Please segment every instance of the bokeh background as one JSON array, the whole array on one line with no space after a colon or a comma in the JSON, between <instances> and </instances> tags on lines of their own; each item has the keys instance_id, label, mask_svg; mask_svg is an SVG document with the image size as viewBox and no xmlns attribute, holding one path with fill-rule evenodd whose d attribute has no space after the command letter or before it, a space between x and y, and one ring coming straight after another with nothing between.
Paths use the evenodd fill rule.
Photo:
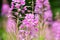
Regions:
<instances>
[{"instance_id":1,"label":"bokeh background","mask_svg":"<svg viewBox=\"0 0 60 40\"><path fill-rule=\"evenodd\" d=\"M3 26L4 26L3 23L4 19L5 21L4 16L1 15L2 13L1 14L2 2L4 0L0 0L0 36L0 40L6 40L6 36L7 36L5 32L5 30ZM60 12L60 0L49 0L51 7L51 8L53 15L53 21L54 19L54 18L56 14L54 13L59 12ZM10 6L11 1L12 0L7 0ZM30 1L32 0L27 0L27 2ZM28 5L28 4L27 3L27 5Z\"/></svg>"}]
</instances>

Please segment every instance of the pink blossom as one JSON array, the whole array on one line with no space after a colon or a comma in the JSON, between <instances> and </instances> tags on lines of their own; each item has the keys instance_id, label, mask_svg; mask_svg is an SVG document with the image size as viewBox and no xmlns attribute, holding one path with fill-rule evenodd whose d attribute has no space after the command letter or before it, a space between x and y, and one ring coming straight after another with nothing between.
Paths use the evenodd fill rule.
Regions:
<instances>
[{"instance_id":1,"label":"pink blossom","mask_svg":"<svg viewBox=\"0 0 60 40\"><path fill-rule=\"evenodd\" d=\"M44 13L42 14L44 14L44 19L46 20L49 19L47 20L52 20L52 12L50 8L49 0L44 0L46 1L42 0L36 0L35 12L35 13L40 14ZM43 7L44 7L44 8L43 9ZM42 12L42 10L43 10L43 11Z\"/></svg>"},{"instance_id":2,"label":"pink blossom","mask_svg":"<svg viewBox=\"0 0 60 40\"><path fill-rule=\"evenodd\" d=\"M2 7L2 15L6 15L8 13L9 9L10 8L8 4L3 4Z\"/></svg>"},{"instance_id":3,"label":"pink blossom","mask_svg":"<svg viewBox=\"0 0 60 40\"><path fill-rule=\"evenodd\" d=\"M20 28L20 29L26 30L24 31L28 33L25 33L25 36L29 36L30 33L31 38L37 37L38 27L37 29L38 19L37 18L39 17L34 18L34 14L26 14L25 19L23 20L21 25ZM24 29L24 28L25 28L26 29Z\"/></svg>"},{"instance_id":4,"label":"pink blossom","mask_svg":"<svg viewBox=\"0 0 60 40\"><path fill-rule=\"evenodd\" d=\"M26 5L23 9L26 10L27 10L27 9Z\"/></svg>"},{"instance_id":5,"label":"pink blossom","mask_svg":"<svg viewBox=\"0 0 60 40\"><path fill-rule=\"evenodd\" d=\"M41 14L42 13L41 9L43 6L43 5L41 0L36 0L35 12L36 13Z\"/></svg>"},{"instance_id":6,"label":"pink blossom","mask_svg":"<svg viewBox=\"0 0 60 40\"><path fill-rule=\"evenodd\" d=\"M33 14L26 14L25 19L31 19L32 18L33 20L34 16Z\"/></svg>"},{"instance_id":7,"label":"pink blossom","mask_svg":"<svg viewBox=\"0 0 60 40\"><path fill-rule=\"evenodd\" d=\"M60 22L56 21L55 21L52 26L53 35L55 40L59 40L60 38Z\"/></svg>"},{"instance_id":8,"label":"pink blossom","mask_svg":"<svg viewBox=\"0 0 60 40\"><path fill-rule=\"evenodd\" d=\"M46 18L52 18L52 13L49 9L49 11L45 11L44 14L44 18L48 19Z\"/></svg>"},{"instance_id":9,"label":"pink blossom","mask_svg":"<svg viewBox=\"0 0 60 40\"><path fill-rule=\"evenodd\" d=\"M21 4L16 3L15 7L18 8L20 8Z\"/></svg>"},{"instance_id":10,"label":"pink blossom","mask_svg":"<svg viewBox=\"0 0 60 40\"><path fill-rule=\"evenodd\" d=\"M9 32L11 32L15 33L16 31L16 24L13 19L9 18L8 17L7 24L7 32L11 33Z\"/></svg>"}]
</instances>

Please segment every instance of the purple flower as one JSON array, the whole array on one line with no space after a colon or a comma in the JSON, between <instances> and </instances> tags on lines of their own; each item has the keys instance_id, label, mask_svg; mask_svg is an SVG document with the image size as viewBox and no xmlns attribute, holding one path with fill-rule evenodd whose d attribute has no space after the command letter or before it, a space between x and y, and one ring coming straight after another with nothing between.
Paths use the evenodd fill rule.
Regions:
<instances>
[{"instance_id":1,"label":"purple flower","mask_svg":"<svg viewBox=\"0 0 60 40\"><path fill-rule=\"evenodd\" d=\"M33 19L34 17L34 15L30 13L31 14L26 14L25 19Z\"/></svg>"},{"instance_id":2,"label":"purple flower","mask_svg":"<svg viewBox=\"0 0 60 40\"><path fill-rule=\"evenodd\" d=\"M60 38L60 22L56 21L55 21L52 26L53 35L55 40L59 40Z\"/></svg>"},{"instance_id":3,"label":"purple flower","mask_svg":"<svg viewBox=\"0 0 60 40\"><path fill-rule=\"evenodd\" d=\"M8 12L10 7L9 6L8 4L3 4L2 7L2 15L5 15L6 16Z\"/></svg>"},{"instance_id":4,"label":"purple flower","mask_svg":"<svg viewBox=\"0 0 60 40\"><path fill-rule=\"evenodd\" d=\"M16 3L15 7L18 8L22 5L17 3Z\"/></svg>"},{"instance_id":5,"label":"purple flower","mask_svg":"<svg viewBox=\"0 0 60 40\"><path fill-rule=\"evenodd\" d=\"M36 17L34 16L34 14L26 14L25 19L22 21L22 24L21 24L20 29L22 29L25 30L25 36L29 36L30 34L31 38L37 37L37 32L38 32L37 24L38 25L38 17L37 16ZM35 18L34 18L35 17ZM26 28L26 29L25 29Z\"/></svg>"},{"instance_id":6,"label":"purple flower","mask_svg":"<svg viewBox=\"0 0 60 40\"><path fill-rule=\"evenodd\" d=\"M44 17L45 19L52 18L52 12L49 10L44 12Z\"/></svg>"},{"instance_id":7,"label":"purple flower","mask_svg":"<svg viewBox=\"0 0 60 40\"><path fill-rule=\"evenodd\" d=\"M7 32L11 33L11 32L15 33L16 31L16 24L13 19L9 18L8 18L7 22L6 26L7 24Z\"/></svg>"},{"instance_id":8,"label":"purple flower","mask_svg":"<svg viewBox=\"0 0 60 40\"><path fill-rule=\"evenodd\" d=\"M15 8L19 9L21 6L25 5L25 0L12 0L11 4L11 8L17 7ZM14 6L14 4L15 4L15 5Z\"/></svg>"},{"instance_id":9,"label":"purple flower","mask_svg":"<svg viewBox=\"0 0 60 40\"><path fill-rule=\"evenodd\" d=\"M37 25L38 23L38 19L34 19L34 14L26 14L25 18L22 22L25 26L29 27L30 26L31 27L32 25L32 27Z\"/></svg>"},{"instance_id":10,"label":"purple flower","mask_svg":"<svg viewBox=\"0 0 60 40\"><path fill-rule=\"evenodd\" d=\"M41 0L36 0L35 12L35 13L40 14L44 13L44 19L48 19L48 20L52 19L52 12L50 8L50 5L48 0L45 0L44 2ZM44 8L43 9L43 7L44 7ZM43 10L43 11L42 12L42 10Z\"/></svg>"},{"instance_id":11,"label":"purple flower","mask_svg":"<svg viewBox=\"0 0 60 40\"><path fill-rule=\"evenodd\" d=\"M27 6L26 6L22 9L27 10Z\"/></svg>"},{"instance_id":12,"label":"purple flower","mask_svg":"<svg viewBox=\"0 0 60 40\"><path fill-rule=\"evenodd\" d=\"M20 0L21 4L24 5L25 5L25 0Z\"/></svg>"},{"instance_id":13,"label":"purple flower","mask_svg":"<svg viewBox=\"0 0 60 40\"><path fill-rule=\"evenodd\" d=\"M41 1L42 0L36 0L35 12L36 13L41 14L42 12L41 7L42 9L43 5Z\"/></svg>"}]
</instances>

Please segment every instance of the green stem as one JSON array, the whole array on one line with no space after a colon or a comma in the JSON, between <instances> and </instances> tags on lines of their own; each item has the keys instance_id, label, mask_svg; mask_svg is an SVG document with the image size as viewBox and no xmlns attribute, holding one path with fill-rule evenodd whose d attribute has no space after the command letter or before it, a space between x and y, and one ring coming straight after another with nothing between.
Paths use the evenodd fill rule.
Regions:
<instances>
[{"instance_id":1,"label":"green stem","mask_svg":"<svg viewBox=\"0 0 60 40\"><path fill-rule=\"evenodd\" d=\"M17 14L17 18L16 29L16 39L19 40L18 35L18 28L19 18Z\"/></svg>"},{"instance_id":2,"label":"green stem","mask_svg":"<svg viewBox=\"0 0 60 40\"><path fill-rule=\"evenodd\" d=\"M32 1L32 15L34 12L34 4L33 0Z\"/></svg>"}]
</instances>

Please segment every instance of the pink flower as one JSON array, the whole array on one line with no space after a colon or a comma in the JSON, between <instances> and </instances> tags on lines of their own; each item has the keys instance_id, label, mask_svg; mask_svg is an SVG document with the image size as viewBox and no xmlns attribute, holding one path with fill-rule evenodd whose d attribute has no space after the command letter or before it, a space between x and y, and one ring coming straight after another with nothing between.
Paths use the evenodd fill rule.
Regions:
<instances>
[{"instance_id":1,"label":"pink flower","mask_svg":"<svg viewBox=\"0 0 60 40\"><path fill-rule=\"evenodd\" d=\"M8 12L10 7L9 6L8 4L3 4L2 7L2 15L5 15L6 16Z\"/></svg>"},{"instance_id":2,"label":"pink flower","mask_svg":"<svg viewBox=\"0 0 60 40\"><path fill-rule=\"evenodd\" d=\"M35 12L36 13L41 14L42 13L41 9L43 6L43 5L41 0L36 0Z\"/></svg>"},{"instance_id":3,"label":"pink flower","mask_svg":"<svg viewBox=\"0 0 60 40\"><path fill-rule=\"evenodd\" d=\"M37 16L36 17L34 16L34 14L26 14L25 19L22 22L21 26L19 28L25 30L25 36L29 36L30 34L32 40L32 38L37 37L37 32L38 32L37 24L38 24L38 17ZM34 18L35 17L35 18Z\"/></svg>"},{"instance_id":4,"label":"pink flower","mask_svg":"<svg viewBox=\"0 0 60 40\"><path fill-rule=\"evenodd\" d=\"M48 21L52 20L52 10L51 12L49 1L47 0L43 1L45 0L36 0L35 12L35 13L40 14L44 13L44 20L48 20L46 19L50 20ZM44 7L44 8L43 9L43 7ZM43 11L42 12L42 10L43 10Z\"/></svg>"},{"instance_id":5,"label":"pink flower","mask_svg":"<svg viewBox=\"0 0 60 40\"><path fill-rule=\"evenodd\" d=\"M13 19L9 18L8 18L7 22L6 26L7 24L7 32L11 33L11 32L15 33L16 31L16 24Z\"/></svg>"},{"instance_id":6,"label":"pink flower","mask_svg":"<svg viewBox=\"0 0 60 40\"><path fill-rule=\"evenodd\" d=\"M12 0L13 2L11 4L12 9L14 6L17 8L20 8L21 5L25 5L25 0ZM16 5L13 4L15 3ZM16 4L16 2L17 2L17 3Z\"/></svg>"},{"instance_id":7,"label":"pink flower","mask_svg":"<svg viewBox=\"0 0 60 40\"><path fill-rule=\"evenodd\" d=\"M49 9L48 11L45 11L44 14L44 18L48 19L46 18L52 18L52 13Z\"/></svg>"},{"instance_id":8,"label":"pink flower","mask_svg":"<svg viewBox=\"0 0 60 40\"><path fill-rule=\"evenodd\" d=\"M31 14L26 14L25 19L33 19L34 17L34 15L30 13Z\"/></svg>"},{"instance_id":9,"label":"pink flower","mask_svg":"<svg viewBox=\"0 0 60 40\"><path fill-rule=\"evenodd\" d=\"M25 13L25 10L21 10L22 13Z\"/></svg>"},{"instance_id":10,"label":"pink flower","mask_svg":"<svg viewBox=\"0 0 60 40\"><path fill-rule=\"evenodd\" d=\"M26 5L23 9L26 10L27 10L27 9Z\"/></svg>"},{"instance_id":11,"label":"pink flower","mask_svg":"<svg viewBox=\"0 0 60 40\"><path fill-rule=\"evenodd\" d=\"M44 5L48 8L46 9L50 9L50 7L49 0L45 0Z\"/></svg>"},{"instance_id":12,"label":"pink flower","mask_svg":"<svg viewBox=\"0 0 60 40\"><path fill-rule=\"evenodd\" d=\"M55 21L52 26L53 35L55 40L59 40L60 38L60 22L56 21Z\"/></svg>"},{"instance_id":13,"label":"pink flower","mask_svg":"<svg viewBox=\"0 0 60 40\"><path fill-rule=\"evenodd\" d=\"M15 7L18 8L20 8L21 4L16 3Z\"/></svg>"}]
</instances>

